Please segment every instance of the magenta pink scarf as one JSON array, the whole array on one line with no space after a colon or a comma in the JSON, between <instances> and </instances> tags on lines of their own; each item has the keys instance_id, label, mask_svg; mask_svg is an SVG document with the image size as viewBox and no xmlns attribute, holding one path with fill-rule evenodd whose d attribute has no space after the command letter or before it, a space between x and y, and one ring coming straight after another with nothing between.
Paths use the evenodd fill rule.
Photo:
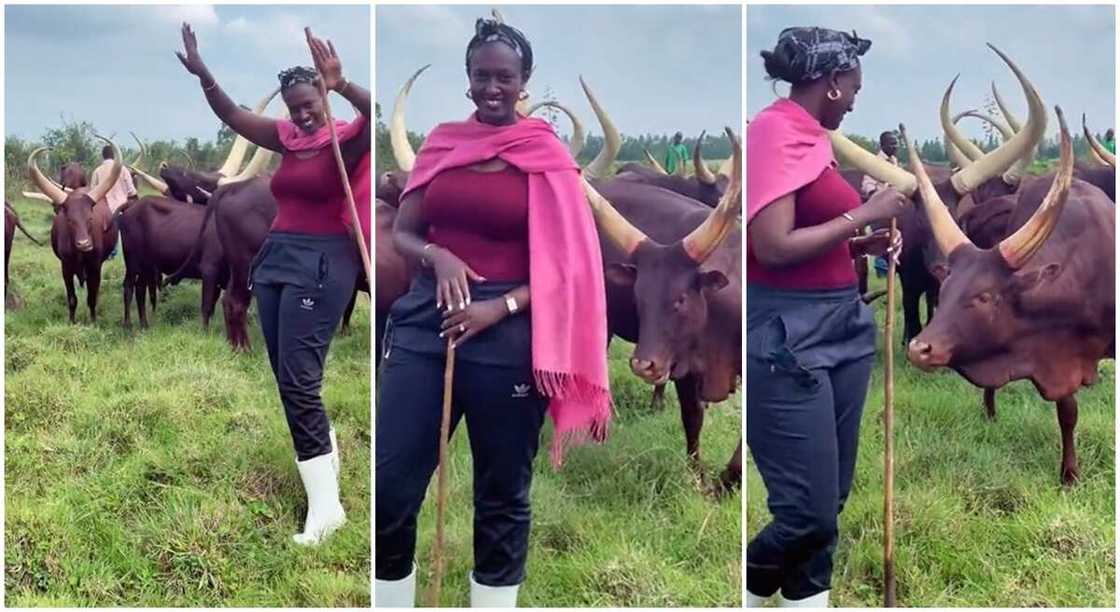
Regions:
<instances>
[{"instance_id":1,"label":"magenta pink scarf","mask_svg":"<svg viewBox=\"0 0 1120 612\"><path fill-rule=\"evenodd\" d=\"M473 115L467 121L440 124L427 135L401 198L430 182L438 174L446 170L499 158L528 175L530 279L533 372L538 390L549 399L549 412L555 427L551 456L554 465L560 467L566 447L591 440L604 441L612 413L606 354L607 338L605 291L601 253L593 217L582 188L578 166L546 120L524 117L511 126L494 126L482 123Z\"/></svg>"},{"instance_id":2,"label":"magenta pink scarf","mask_svg":"<svg viewBox=\"0 0 1120 612\"><path fill-rule=\"evenodd\" d=\"M747 167L747 214L746 221L748 225L757 213L770 204L812 182L829 166L834 163L831 144L827 132L813 116L797 103L785 98L781 98L760 112L747 126L746 144L748 160Z\"/></svg>"},{"instance_id":3,"label":"magenta pink scarf","mask_svg":"<svg viewBox=\"0 0 1120 612\"><path fill-rule=\"evenodd\" d=\"M370 154L368 151L349 175L349 180L354 197L362 232L367 246L367 253L371 247L371 217ZM329 127L325 125L312 134L306 134L290 120L279 118L276 122L277 132L282 145L289 151L304 151L315 150L327 147L331 141ZM363 115L359 114L357 119L349 123L335 118L335 127L340 144L359 136L368 123L368 119ZM342 207L343 223L350 227L352 223L348 205Z\"/></svg>"}]
</instances>

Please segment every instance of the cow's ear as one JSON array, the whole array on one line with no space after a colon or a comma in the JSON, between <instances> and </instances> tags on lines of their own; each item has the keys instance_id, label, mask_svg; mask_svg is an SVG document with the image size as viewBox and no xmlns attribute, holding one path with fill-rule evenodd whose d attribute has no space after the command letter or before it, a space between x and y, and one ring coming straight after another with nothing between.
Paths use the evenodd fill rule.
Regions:
<instances>
[{"instance_id":1,"label":"cow's ear","mask_svg":"<svg viewBox=\"0 0 1120 612\"><path fill-rule=\"evenodd\" d=\"M1022 293L1033 289L1045 282L1050 282L1060 274L1062 269L1062 265L1057 263L1051 263L1043 267L1025 272L1015 274L1012 276L1011 287L1016 293Z\"/></svg>"},{"instance_id":2,"label":"cow's ear","mask_svg":"<svg viewBox=\"0 0 1120 612\"><path fill-rule=\"evenodd\" d=\"M612 263L607 266L605 277L608 282L616 285L625 286L633 286L636 281L637 271L636 266L630 264L616 263Z\"/></svg>"},{"instance_id":3,"label":"cow's ear","mask_svg":"<svg viewBox=\"0 0 1120 612\"><path fill-rule=\"evenodd\" d=\"M728 277L718 270L710 270L698 274L696 278L698 290L713 292L725 288L729 283Z\"/></svg>"},{"instance_id":4,"label":"cow's ear","mask_svg":"<svg viewBox=\"0 0 1120 612\"><path fill-rule=\"evenodd\" d=\"M944 283L950 273L949 265L942 261L932 264L929 269L930 272L939 282Z\"/></svg>"}]
</instances>

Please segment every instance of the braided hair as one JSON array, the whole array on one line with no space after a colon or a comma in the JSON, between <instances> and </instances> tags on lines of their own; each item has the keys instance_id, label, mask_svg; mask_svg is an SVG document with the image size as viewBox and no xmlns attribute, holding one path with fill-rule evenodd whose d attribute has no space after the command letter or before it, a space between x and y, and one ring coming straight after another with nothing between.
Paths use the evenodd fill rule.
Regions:
<instances>
[{"instance_id":1,"label":"braided hair","mask_svg":"<svg viewBox=\"0 0 1120 612\"><path fill-rule=\"evenodd\" d=\"M497 20L478 18L475 25L475 34L468 44L465 57L466 68L469 76L471 54L478 48L487 43L497 42L505 45L512 49L521 59L522 75L522 81L528 81L533 69L533 55L531 45L522 32Z\"/></svg>"},{"instance_id":2,"label":"braided hair","mask_svg":"<svg viewBox=\"0 0 1120 612\"><path fill-rule=\"evenodd\" d=\"M304 83L316 86L319 76L318 72L313 68L300 66L296 66L282 71L277 75L280 83L281 92L286 91L297 84Z\"/></svg>"}]
</instances>

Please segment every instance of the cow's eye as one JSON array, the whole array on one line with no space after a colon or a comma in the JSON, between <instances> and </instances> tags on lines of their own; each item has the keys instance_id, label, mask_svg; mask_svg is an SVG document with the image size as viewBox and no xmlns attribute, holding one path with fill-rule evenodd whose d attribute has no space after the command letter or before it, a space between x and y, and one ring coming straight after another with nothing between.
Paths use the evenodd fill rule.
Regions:
<instances>
[{"instance_id":1,"label":"cow's eye","mask_svg":"<svg viewBox=\"0 0 1120 612\"><path fill-rule=\"evenodd\" d=\"M683 295L679 295L675 300L673 304L674 310L679 311L683 309L685 305L686 301L686 297Z\"/></svg>"},{"instance_id":2,"label":"cow's eye","mask_svg":"<svg viewBox=\"0 0 1120 612\"><path fill-rule=\"evenodd\" d=\"M977 303L982 304L988 304L993 303L994 299L993 295L989 292L984 292L977 294L976 299Z\"/></svg>"}]
</instances>

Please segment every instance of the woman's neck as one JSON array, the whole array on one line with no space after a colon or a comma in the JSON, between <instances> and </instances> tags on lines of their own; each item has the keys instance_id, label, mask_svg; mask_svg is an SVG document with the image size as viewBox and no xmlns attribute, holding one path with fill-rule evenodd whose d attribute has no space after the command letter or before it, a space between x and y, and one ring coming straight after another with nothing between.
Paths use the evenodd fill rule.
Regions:
<instances>
[{"instance_id":1,"label":"woman's neck","mask_svg":"<svg viewBox=\"0 0 1120 612\"><path fill-rule=\"evenodd\" d=\"M805 88L795 88L790 91L789 99L802 107L820 123L823 115L823 103L820 96L817 93Z\"/></svg>"}]
</instances>

